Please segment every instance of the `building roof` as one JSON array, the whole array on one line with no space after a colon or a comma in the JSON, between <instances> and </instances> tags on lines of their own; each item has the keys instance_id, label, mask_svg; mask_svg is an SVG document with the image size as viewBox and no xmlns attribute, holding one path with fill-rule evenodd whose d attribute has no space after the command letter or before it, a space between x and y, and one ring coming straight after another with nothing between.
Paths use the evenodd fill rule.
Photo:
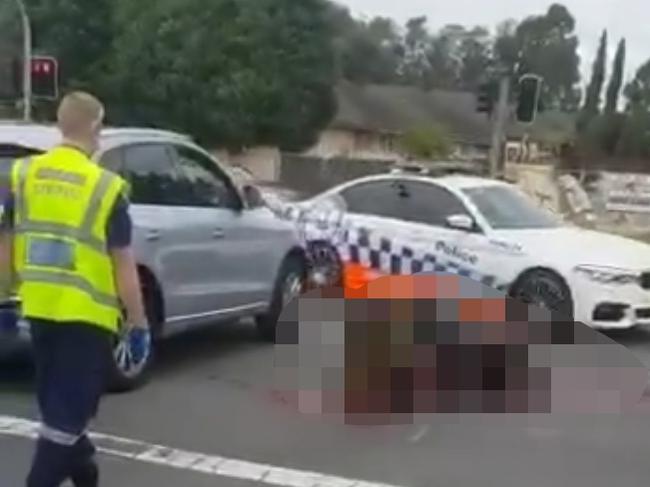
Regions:
<instances>
[{"instance_id":1,"label":"building roof","mask_svg":"<svg viewBox=\"0 0 650 487\"><path fill-rule=\"evenodd\" d=\"M352 130L366 130L383 133L401 134L413 128L438 123L445 126L456 140L469 143L489 145L491 138L491 126L486 116L476 112L476 101L473 93L444 91L438 90L428 92L413 87L385 85L357 85L346 82L337 86L338 111L331 127Z\"/></svg>"},{"instance_id":2,"label":"building roof","mask_svg":"<svg viewBox=\"0 0 650 487\"><path fill-rule=\"evenodd\" d=\"M492 124L486 115L476 111L476 94L471 92L440 90L425 91L414 87L390 85L358 85L347 82L343 82L337 86L338 113L330 127L348 130L362 130L391 134L401 134L413 128L436 123L443 125L449 130L456 141L486 146L491 144ZM560 143L574 135L575 118L571 115L552 111L539 114L537 121L531 125L521 124L511 120L507 129L508 136L519 139L526 133L536 140L551 143Z\"/></svg>"}]
</instances>

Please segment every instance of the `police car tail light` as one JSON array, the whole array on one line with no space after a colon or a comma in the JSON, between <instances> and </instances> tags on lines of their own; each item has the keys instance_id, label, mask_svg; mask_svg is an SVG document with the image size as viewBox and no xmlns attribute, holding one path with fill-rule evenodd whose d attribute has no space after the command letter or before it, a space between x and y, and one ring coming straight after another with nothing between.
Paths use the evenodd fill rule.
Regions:
<instances>
[{"instance_id":1,"label":"police car tail light","mask_svg":"<svg viewBox=\"0 0 650 487\"><path fill-rule=\"evenodd\" d=\"M583 265L575 267L575 272L593 281L601 284L618 285L622 285L637 284L639 281L639 274L629 270L600 266Z\"/></svg>"}]
</instances>

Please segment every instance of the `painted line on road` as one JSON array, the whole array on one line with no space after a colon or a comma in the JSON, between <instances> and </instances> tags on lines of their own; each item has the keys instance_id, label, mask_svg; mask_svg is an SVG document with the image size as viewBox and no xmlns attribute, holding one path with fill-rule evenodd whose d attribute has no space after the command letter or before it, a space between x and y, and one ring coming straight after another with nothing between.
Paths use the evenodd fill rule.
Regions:
<instances>
[{"instance_id":1,"label":"painted line on road","mask_svg":"<svg viewBox=\"0 0 650 487\"><path fill-rule=\"evenodd\" d=\"M124 459L220 477L252 481L282 487L404 487L328 475L320 473L280 467L218 456L186 451L136 440L98 433L89 434L100 452L107 455ZM39 423L21 418L0 415L0 435L32 439L36 439Z\"/></svg>"},{"instance_id":2,"label":"painted line on road","mask_svg":"<svg viewBox=\"0 0 650 487\"><path fill-rule=\"evenodd\" d=\"M413 443L417 443L425 437L429 431L430 427L430 425L424 425L419 428L417 432L409 438L409 441Z\"/></svg>"}]
</instances>

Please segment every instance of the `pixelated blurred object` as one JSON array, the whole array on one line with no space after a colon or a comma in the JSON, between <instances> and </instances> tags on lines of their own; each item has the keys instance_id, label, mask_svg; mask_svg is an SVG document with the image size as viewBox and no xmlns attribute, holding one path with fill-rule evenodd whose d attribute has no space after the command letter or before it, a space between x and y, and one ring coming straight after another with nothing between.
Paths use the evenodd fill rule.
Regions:
<instances>
[{"instance_id":1,"label":"pixelated blurred object","mask_svg":"<svg viewBox=\"0 0 650 487\"><path fill-rule=\"evenodd\" d=\"M302 413L341 418L344 423L373 425L408 424L424 420L431 414L494 414L619 413L633 410L640 401L647 382L648 371L626 348L582 323L568 322L555 312L527 305L468 278L450 274L381 277L353 293L335 288L313 290L291 303L285 310L278 325L275 368L278 388Z\"/></svg>"}]
</instances>

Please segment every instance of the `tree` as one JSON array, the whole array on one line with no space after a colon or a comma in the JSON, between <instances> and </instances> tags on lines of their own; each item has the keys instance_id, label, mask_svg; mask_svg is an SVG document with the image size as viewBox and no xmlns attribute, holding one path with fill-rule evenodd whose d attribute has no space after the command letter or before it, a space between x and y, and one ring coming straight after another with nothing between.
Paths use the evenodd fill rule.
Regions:
<instances>
[{"instance_id":1,"label":"tree","mask_svg":"<svg viewBox=\"0 0 650 487\"><path fill-rule=\"evenodd\" d=\"M460 87L469 90L475 90L480 84L491 64L490 40L490 35L487 29L480 27L475 27L473 30L469 31L462 41L458 49L459 57L461 61L461 70L459 75Z\"/></svg>"},{"instance_id":2,"label":"tree","mask_svg":"<svg viewBox=\"0 0 650 487\"><path fill-rule=\"evenodd\" d=\"M575 20L567 8L559 4L553 4L544 15L530 16L515 27L511 21L501 25L494 48L497 60L513 74L514 81L524 74L533 73L542 76L544 80L542 98L544 106L566 110L574 110L578 107L579 95L576 86L580 79L579 71L578 40L575 34Z\"/></svg>"},{"instance_id":3,"label":"tree","mask_svg":"<svg viewBox=\"0 0 650 487\"><path fill-rule=\"evenodd\" d=\"M90 2L82 0L24 0L31 20L33 52L55 56L59 63L59 78L62 92L75 88L85 88L97 92L97 81L104 74L99 66L110 50L113 30L111 0L94 0ZM0 14L0 23L4 24L9 19L9 25L0 25L4 40L9 36L12 40L12 52L22 59L22 28L14 2L2 2L3 10ZM51 116L53 107L45 103L45 115ZM11 17L3 15L9 5L11 9Z\"/></svg>"},{"instance_id":4,"label":"tree","mask_svg":"<svg viewBox=\"0 0 650 487\"><path fill-rule=\"evenodd\" d=\"M608 114L616 113L618 105L620 92L622 87L626 55L626 40L622 39L619 44L616 53L612 70L612 74L607 91L605 112Z\"/></svg>"},{"instance_id":5,"label":"tree","mask_svg":"<svg viewBox=\"0 0 650 487\"><path fill-rule=\"evenodd\" d=\"M606 74L607 50L607 31L605 30L601 36L600 43L596 58L593 64L591 80L587 90L583 110L587 115L592 117L596 115L600 112L601 96Z\"/></svg>"},{"instance_id":6,"label":"tree","mask_svg":"<svg viewBox=\"0 0 650 487\"><path fill-rule=\"evenodd\" d=\"M405 83L411 85L425 88L429 88L431 70L430 57L430 36L427 27L427 16L422 16L408 20L406 24L406 33L403 40L404 54L399 73Z\"/></svg>"},{"instance_id":7,"label":"tree","mask_svg":"<svg viewBox=\"0 0 650 487\"><path fill-rule=\"evenodd\" d=\"M273 144L287 150L298 150L314 142L319 132L332 118L335 108L333 90L336 80L332 29L327 17L327 3L323 0L170 0L163 2L148 0L149 5L122 0L117 3L116 19L119 26L109 72L115 73L108 81L120 95L113 98L113 119L119 122L166 127L190 133L206 144L237 149L256 144Z\"/></svg>"},{"instance_id":8,"label":"tree","mask_svg":"<svg viewBox=\"0 0 650 487\"><path fill-rule=\"evenodd\" d=\"M447 129L441 125L432 125L414 128L403 135L400 140L400 146L410 157L422 160L433 160L448 157L452 150L452 146L451 137Z\"/></svg>"},{"instance_id":9,"label":"tree","mask_svg":"<svg viewBox=\"0 0 650 487\"><path fill-rule=\"evenodd\" d=\"M429 65L427 87L470 90L476 89L484 77L490 63L490 38L489 31L482 27L476 27L468 29L461 25L451 24L445 26L438 32L430 37L427 56Z\"/></svg>"},{"instance_id":10,"label":"tree","mask_svg":"<svg viewBox=\"0 0 650 487\"><path fill-rule=\"evenodd\" d=\"M32 24L34 51L54 56L58 58L61 84L64 90L76 88L92 89L96 87L98 78L104 75L100 65L110 52L113 36L113 2L109 0L94 0L90 2L83 0L25 0Z\"/></svg>"},{"instance_id":11,"label":"tree","mask_svg":"<svg viewBox=\"0 0 650 487\"><path fill-rule=\"evenodd\" d=\"M635 110L627 115L620 136L616 150L616 155L622 158L633 159L646 158L650 157L650 115L648 112Z\"/></svg>"},{"instance_id":12,"label":"tree","mask_svg":"<svg viewBox=\"0 0 650 487\"><path fill-rule=\"evenodd\" d=\"M628 112L648 112L650 108L650 59L638 69L634 78L627 86L625 89L625 95L628 100Z\"/></svg>"},{"instance_id":13,"label":"tree","mask_svg":"<svg viewBox=\"0 0 650 487\"><path fill-rule=\"evenodd\" d=\"M335 40L338 69L340 77L356 83L374 83L387 84L396 82L398 78L397 73L401 58L400 49L401 38L393 21L389 19L378 17L368 23L354 20L346 9L342 9L333 4L334 13L329 17L335 32Z\"/></svg>"}]
</instances>

